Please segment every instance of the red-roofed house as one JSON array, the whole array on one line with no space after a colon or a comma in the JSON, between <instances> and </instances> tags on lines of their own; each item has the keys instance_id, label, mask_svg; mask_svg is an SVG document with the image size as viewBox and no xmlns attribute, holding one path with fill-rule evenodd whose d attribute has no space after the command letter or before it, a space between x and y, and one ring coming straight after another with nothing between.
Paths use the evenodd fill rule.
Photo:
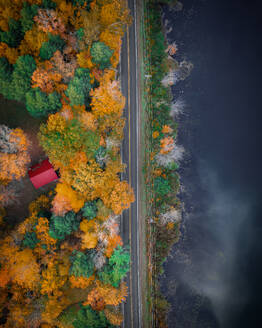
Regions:
<instances>
[{"instance_id":1,"label":"red-roofed house","mask_svg":"<svg viewBox=\"0 0 262 328\"><path fill-rule=\"evenodd\" d=\"M31 167L28 171L29 176L32 183L36 189L37 189L49 183L58 179L58 176L48 159L45 159L45 160Z\"/></svg>"}]
</instances>

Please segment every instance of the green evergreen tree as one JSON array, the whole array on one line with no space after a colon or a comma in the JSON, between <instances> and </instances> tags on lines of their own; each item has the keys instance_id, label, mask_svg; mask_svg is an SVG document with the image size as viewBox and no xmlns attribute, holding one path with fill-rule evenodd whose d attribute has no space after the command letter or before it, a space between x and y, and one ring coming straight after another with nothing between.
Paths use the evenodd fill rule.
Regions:
<instances>
[{"instance_id":1,"label":"green evergreen tree","mask_svg":"<svg viewBox=\"0 0 262 328\"><path fill-rule=\"evenodd\" d=\"M64 217L56 216L51 216L50 221L50 223L49 234L52 238L61 240L65 239L66 236L71 234L72 232L77 230L79 227L80 222L76 219L76 214L73 212L67 212Z\"/></svg>"},{"instance_id":2,"label":"green evergreen tree","mask_svg":"<svg viewBox=\"0 0 262 328\"><path fill-rule=\"evenodd\" d=\"M37 15L37 12L39 7L35 4L31 5L27 2L23 2L23 7L20 13L21 15L21 20L20 18L22 30L23 34L24 33L27 31L32 29L34 22L33 18Z\"/></svg>"},{"instance_id":3,"label":"green evergreen tree","mask_svg":"<svg viewBox=\"0 0 262 328\"><path fill-rule=\"evenodd\" d=\"M11 79L13 68L12 66L5 57L1 57L0 60L0 81L4 80L5 81L11 81Z\"/></svg>"},{"instance_id":4,"label":"green evergreen tree","mask_svg":"<svg viewBox=\"0 0 262 328\"><path fill-rule=\"evenodd\" d=\"M17 47L20 43L23 38L24 34L22 31L21 25L21 21L17 21L12 18L10 18L8 22L9 29L7 30L9 31L1 31L0 34L0 42L3 42L7 44L8 46L13 47Z\"/></svg>"},{"instance_id":5,"label":"green evergreen tree","mask_svg":"<svg viewBox=\"0 0 262 328\"><path fill-rule=\"evenodd\" d=\"M66 91L66 95L70 98L71 105L82 105L86 104L89 96L89 93L91 89L90 76L90 72L88 69L82 68L77 68L75 72L74 78L72 79L71 80Z\"/></svg>"},{"instance_id":6,"label":"green evergreen tree","mask_svg":"<svg viewBox=\"0 0 262 328\"><path fill-rule=\"evenodd\" d=\"M4 97L8 98L10 93L11 80L12 76L13 67L8 61L5 57L1 57L0 60L0 92Z\"/></svg>"},{"instance_id":7,"label":"green evergreen tree","mask_svg":"<svg viewBox=\"0 0 262 328\"><path fill-rule=\"evenodd\" d=\"M91 53L92 59L93 62L99 65L99 68L103 70L104 69L110 66L110 59L113 53L113 50L112 50L106 45L102 42L94 42L92 45L90 53Z\"/></svg>"},{"instance_id":8,"label":"green evergreen tree","mask_svg":"<svg viewBox=\"0 0 262 328\"><path fill-rule=\"evenodd\" d=\"M106 265L103 266L102 270L98 273L99 279L103 282L107 284L110 284L115 287L119 287L120 283L122 279L126 274L129 271L130 255L129 251L124 249L120 246L118 246L114 251L112 255L109 260L108 260Z\"/></svg>"},{"instance_id":9,"label":"green evergreen tree","mask_svg":"<svg viewBox=\"0 0 262 328\"><path fill-rule=\"evenodd\" d=\"M34 88L27 92L26 95L26 107L31 116L35 117L39 117L48 115L48 114L57 112L61 107L62 105L60 101L60 96L56 91L48 95L40 90L39 88Z\"/></svg>"},{"instance_id":10,"label":"green evergreen tree","mask_svg":"<svg viewBox=\"0 0 262 328\"><path fill-rule=\"evenodd\" d=\"M79 251L74 250L71 257L70 258L71 264L70 271L70 275L73 275L77 277L81 277L80 276L88 278L94 273L93 253L90 250L88 253L84 253Z\"/></svg>"},{"instance_id":11,"label":"green evergreen tree","mask_svg":"<svg viewBox=\"0 0 262 328\"><path fill-rule=\"evenodd\" d=\"M41 8L48 9L55 9L56 7L56 3L51 0L42 0Z\"/></svg>"},{"instance_id":12,"label":"green evergreen tree","mask_svg":"<svg viewBox=\"0 0 262 328\"><path fill-rule=\"evenodd\" d=\"M81 304L81 309L79 310L73 323L74 328L112 328L116 326L111 325L107 319L103 311L96 311L91 308L91 306L82 306Z\"/></svg>"},{"instance_id":13,"label":"green evergreen tree","mask_svg":"<svg viewBox=\"0 0 262 328\"><path fill-rule=\"evenodd\" d=\"M97 208L96 203L95 201L89 201L91 202L86 202L83 208L82 209L82 210L84 217L90 220L91 220L96 217L97 212Z\"/></svg>"},{"instance_id":14,"label":"green evergreen tree","mask_svg":"<svg viewBox=\"0 0 262 328\"><path fill-rule=\"evenodd\" d=\"M14 70L12 76L12 84L10 87L10 91L9 98L12 99L16 99L14 100L25 102L26 94L31 88L31 77L33 73L36 68L36 64L34 58L30 55L23 55L25 56L20 56L17 60L14 66Z\"/></svg>"},{"instance_id":15,"label":"green evergreen tree","mask_svg":"<svg viewBox=\"0 0 262 328\"><path fill-rule=\"evenodd\" d=\"M58 50L62 51L65 44L65 41L58 35L49 34L49 39L47 42L43 42L42 47L41 45L39 56L44 60L49 60L57 50Z\"/></svg>"},{"instance_id":16,"label":"green evergreen tree","mask_svg":"<svg viewBox=\"0 0 262 328\"><path fill-rule=\"evenodd\" d=\"M33 230L33 232L26 232L22 243L23 247L27 247L33 249L34 249L39 241L36 236L36 234Z\"/></svg>"}]
</instances>

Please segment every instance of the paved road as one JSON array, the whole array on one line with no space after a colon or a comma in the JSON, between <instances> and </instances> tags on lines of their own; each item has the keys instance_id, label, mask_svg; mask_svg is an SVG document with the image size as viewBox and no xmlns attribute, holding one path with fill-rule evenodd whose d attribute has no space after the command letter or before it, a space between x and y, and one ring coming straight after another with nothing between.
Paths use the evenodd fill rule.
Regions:
<instances>
[{"instance_id":1,"label":"paved road","mask_svg":"<svg viewBox=\"0 0 262 328\"><path fill-rule=\"evenodd\" d=\"M124 321L122 327L127 328L137 328L141 327L141 322L140 303L141 298L140 294L139 267L139 232L138 201L139 197L138 192L138 147L139 137L138 120L137 79L137 72L136 68L137 48L135 14L135 0L128 0L128 4L133 18L133 23L129 28L123 40L121 55L121 60L120 71L122 92L126 98L126 104L124 114L126 121L122 151L123 162L127 164L126 172L123 174L123 178L129 181L134 190L136 200L131 206L129 210L124 211L121 221L121 232L124 243L131 245L130 250L131 261L130 272L126 280L129 288L129 296L124 306Z\"/></svg>"}]
</instances>

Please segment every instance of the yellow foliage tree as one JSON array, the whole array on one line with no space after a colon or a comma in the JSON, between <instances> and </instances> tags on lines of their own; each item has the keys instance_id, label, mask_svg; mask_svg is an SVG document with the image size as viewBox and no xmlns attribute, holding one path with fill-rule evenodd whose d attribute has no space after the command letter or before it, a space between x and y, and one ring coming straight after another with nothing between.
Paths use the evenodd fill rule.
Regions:
<instances>
[{"instance_id":1,"label":"yellow foliage tree","mask_svg":"<svg viewBox=\"0 0 262 328\"><path fill-rule=\"evenodd\" d=\"M82 123L82 127L85 129L89 130L94 131L96 130L98 125L95 116L90 112L88 112L84 111L79 117L80 122Z\"/></svg>"},{"instance_id":2,"label":"yellow foliage tree","mask_svg":"<svg viewBox=\"0 0 262 328\"><path fill-rule=\"evenodd\" d=\"M39 265L36 261L36 259L31 249L23 249L25 250L15 252L14 257L5 260L8 262L6 264L10 274L10 280L15 283L24 288L32 290L36 288L39 283L40 279L40 275L39 273L40 269Z\"/></svg>"},{"instance_id":3,"label":"yellow foliage tree","mask_svg":"<svg viewBox=\"0 0 262 328\"><path fill-rule=\"evenodd\" d=\"M70 303L70 302L67 298L54 296L49 296L49 297L45 306L45 310L42 313L42 320L49 324L56 326L56 319L60 314Z\"/></svg>"},{"instance_id":4,"label":"yellow foliage tree","mask_svg":"<svg viewBox=\"0 0 262 328\"><path fill-rule=\"evenodd\" d=\"M77 212L83 207L84 203L84 198L82 197L75 191L66 183L58 183L56 187L56 195L52 203L53 207L53 209L60 208L57 203L61 201L61 197L59 196L63 196L63 201L66 200L66 204L65 202L66 208L69 208L68 204L75 212ZM56 211L55 215L59 215L58 211Z\"/></svg>"},{"instance_id":5,"label":"yellow foliage tree","mask_svg":"<svg viewBox=\"0 0 262 328\"><path fill-rule=\"evenodd\" d=\"M49 261L47 269L42 271L42 275L43 279L41 286L41 294L44 294L56 296L62 296L63 294L60 290L61 286L62 288L66 282L68 278L68 274L70 266L69 260L65 265L60 264L60 267L57 260Z\"/></svg>"},{"instance_id":6,"label":"yellow foliage tree","mask_svg":"<svg viewBox=\"0 0 262 328\"><path fill-rule=\"evenodd\" d=\"M120 326L123 321L123 315L120 310L116 307L112 306L106 306L106 308L104 310L105 315L108 320L111 324L116 326Z\"/></svg>"},{"instance_id":7,"label":"yellow foliage tree","mask_svg":"<svg viewBox=\"0 0 262 328\"><path fill-rule=\"evenodd\" d=\"M98 242L97 235L98 228L98 224L95 219L89 221L85 219L80 223L80 229L83 233L81 237L82 239L82 243L81 245L83 249L89 248L87 249L95 248Z\"/></svg>"},{"instance_id":8,"label":"yellow foliage tree","mask_svg":"<svg viewBox=\"0 0 262 328\"><path fill-rule=\"evenodd\" d=\"M90 305L95 309L97 309L97 303L99 300L101 304L108 305L113 305L115 306L119 304L124 301L125 301L127 295L128 295L127 291L127 287L125 283L121 283L119 288L116 288L108 284L102 284L101 282L97 281L96 283L96 287L88 294L87 301L82 304L85 305Z\"/></svg>"},{"instance_id":9,"label":"yellow foliage tree","mask_svg":"<svg viewBox=\"0 0 262 328\"><path fill-rule=\"evenodd\" d=\"M103 171L102 170L97 162L93 159L89 161L84 160L76 162L73 168L63 171L62 172L62 181L73 187L73 189L77 191L85 200L92 200L98 197L97 188Z\"/></svg>"},{"instance_id":10,"label":"yellow foliage tree","mask_svg":"<svg viewBox=\"0 0 262 328\"><path fill-rule=\"evenodd\" d=\"M88 278L84 277L76 277L72 275L69 279L70 282L72 287L74 288L78 288L85 289L91 285L94 281L95 280L95 276L93 275Z\"/></svg>"},{"instance_id":11,"label":"yellow foliage tree","mask_svg":"<svg viewBox=\"0 0 262 328\"><path fill-rule=\"evenodd\" d=\"M90 52L88 50L84 50L77 54L77 61L79 66L83 68L87 68L91 70L94 66L94 64L92 62Z\"/></svg>"},{"instance_id":12,"label":"yellow foliage tree","mask_svg":"<svg viewBox=\"0 0 262 328\"><path fill-rule=\"evenodd\" d=\"M129 13L129 10L127 6L127 2L124 0L113 0L108 3L106 3L102 6L100 14L100 20L101 24L105 27L107 27L122 34L124 32L124 28L126 25L131 23L131 17Z\"/></svg>"},{"instance_id":13,"label":"yellow foliage tree","mask_svg":"<svg viewBox=\"0 0 262 328\"><path fill-rule=\"evenodd\" d=\"M15 64L16 61L19 55L18 49L9 47L6 43L0 42L0 57L6 57L10 64Z\"/></svg>"},{"instance_id":14,"label":"yellow foliage tree","mask_svg":"<svg viewBox=\"0 0 262 328\"><path fill-rule=\"evenodd\" d=\"M91 105L92 111L97 118L105 115L116 114L119 118L122 114L122 112L125 105L125 99L121 92L119 87L119 83L116 81L109 81L104 82L103 80L99 87L94 90L91 90L90 94L92 97Z\"/></svg>"},{"instance_id":15,"label":"yellow foliage tree","mask_svg":"<svg viewBox=\"0 0 262 328\"><path fill-rule=\"evenodd\" d=\"M10 181L13 179L19 179L24 176L27 172L27 165L29 164L30 160L29 152L28 151L30 146L30 142L22 130L22 129L18 128L13 130L6 128L2 128L2 130L7 131L4 137L7 141L0 145L0 179Z\"/></svg>"},{"instance_id":16,"label":"yellow foliage tree","mask_svg":"<svg viewBox=\"0 0 262 328\"><path fill-rule=\"evenodd\" d=\"M112 235L114 236L109 236L108 241L105 252L105 254L109 259L113 253L115 248L119 245L122 246L123 244L121 237L118 235Z\"/></svg>"},{"instance_id":17,"label":"yellow foliage tree","mask_svg":"<svg viewBox=\"0 0 262 328\"><path fill-rule=\"evenodd\" d=\"M59 88L55 87L60 83L62 79L61 75L55 72L49 71L49 72L41 68L37 68L34 72L31 79L32 79L32 88L40 87L41 91L42 91L46 93L50 93Z\"/></svg>"},{"instance_id":18,"label":"yellow foliage tree","mask_svg":"<svg viewBox=\"0 0 262 328\"><path fill-rule=\"evenodd\" d=\"M22 8L22 4L23 4L21 0L0 0L0 28L4 31L8 31L9 25L8 27L8 22L10 18L14 18L12 19L17 20L20 18L20 11Z\"/></svg>"},{"instance_id":19,"label":"yellow foliage tree","mask_svg":"<svg viewBox=\"0 0 262 328\"><path fill-rule=\"evenodd\" d=\"M19 48L20 55L30 54L35 57L37 58L39 55L40 49L42 45L43 42L47 42L48 40L48 35L42 31L40 31L36 25L35 23L33 27L33 28L25 33L24 39L22 40L20 45Z\"/></svg>"}]
</instances>

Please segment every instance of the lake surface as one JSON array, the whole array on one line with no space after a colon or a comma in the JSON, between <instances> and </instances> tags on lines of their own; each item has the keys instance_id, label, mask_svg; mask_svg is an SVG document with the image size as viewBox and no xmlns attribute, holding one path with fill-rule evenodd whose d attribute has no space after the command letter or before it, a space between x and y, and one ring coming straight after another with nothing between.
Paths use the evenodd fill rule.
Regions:
<instances>
[{"instance_id":1,"label":"lake surface","mask_svg":"<svg viewBox=\"0 0 262 328\"><path fill-rule=\"evenodd\" d=\"M262 72L262 9L259 1L197 0L184 0L181 12L164 8L163 20L169 19L166 27L168 39L176 42L178 47L177 60L188 60L195 65L190 76L173 87L174 99L183 99L186 104L184 111L177 119L180 125L178 144L183 145L186 151L180 170L182 189L181 195L185 208L181 239L164 265L165 274L161 279L162 290L172 304L168 319L168 327L183 328L220 328L262 327L261 305L262 285L262 204L261 200L262 182L261 128L262 122L262 90L261 86Z\"/></svg>"}]
</instances>

